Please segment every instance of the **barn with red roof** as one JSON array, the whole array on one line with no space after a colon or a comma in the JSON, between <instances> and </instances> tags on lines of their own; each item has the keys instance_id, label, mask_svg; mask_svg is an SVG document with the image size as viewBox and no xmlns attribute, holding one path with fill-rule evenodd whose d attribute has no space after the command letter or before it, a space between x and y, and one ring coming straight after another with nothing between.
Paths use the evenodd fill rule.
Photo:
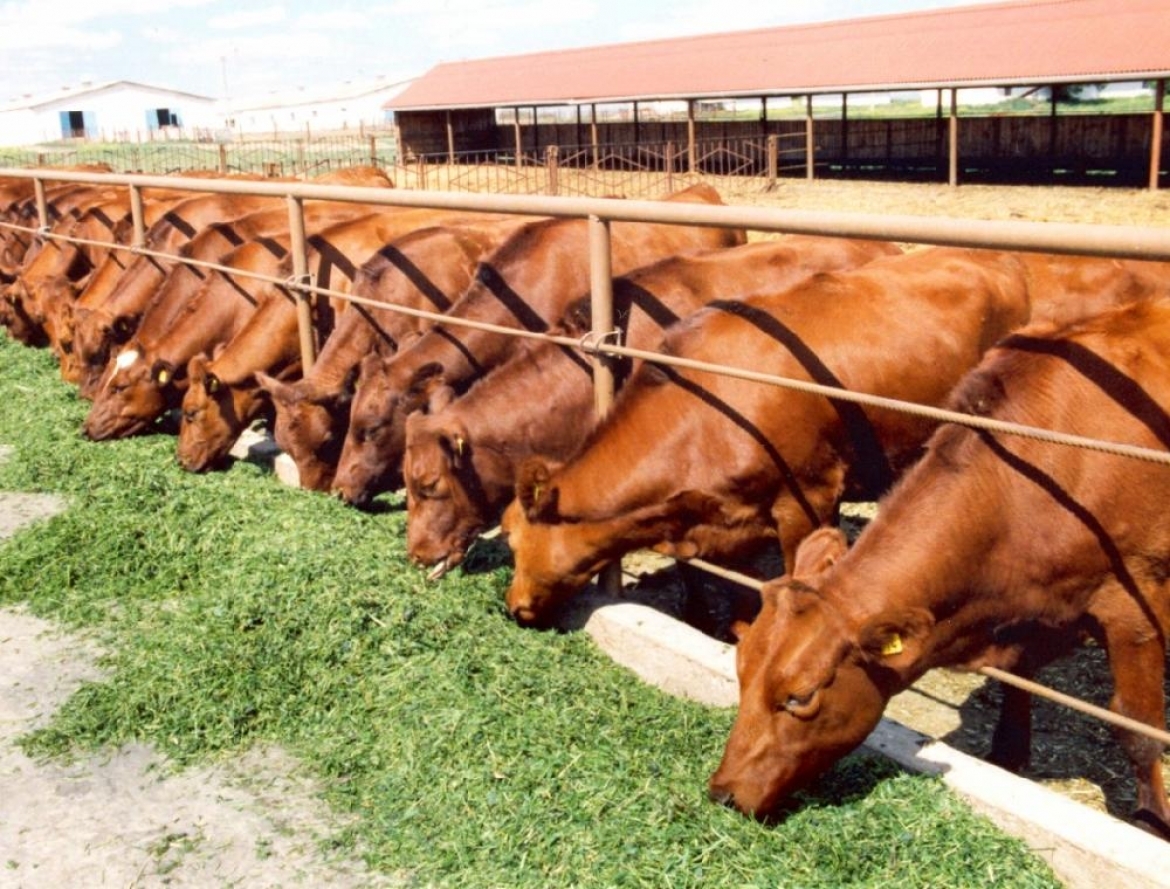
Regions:
<instances>
[{"instance_id":1,"label":"barn with red roof","mask_svg":"<svg viewBox=\"0 0 1170 889\"><path fill-rule=\"evenodd\" d=\"M537 157L552 144L566 151L582 146L674 142L687 163L694 164L703 140L778 137L809 174L887 164L911 172L917 167L973 169L980 164L1003 173L1038 164L1054 171L1062 165L1086 174L1096 166L1156 184L1164 161L1164 84L1170 73L1170 5L1164 0L1025 0L671 39L627 43L439 64L391 101L407 156L493 151ZM960 112L960 104L974 90L1007 98L1030 98L1026 114ZM1092 100L1124 88L1144 99L1125 112L1091 115ZM859 113L880 96L916 101L913 115Z\"/></svg>"}]
</instances>

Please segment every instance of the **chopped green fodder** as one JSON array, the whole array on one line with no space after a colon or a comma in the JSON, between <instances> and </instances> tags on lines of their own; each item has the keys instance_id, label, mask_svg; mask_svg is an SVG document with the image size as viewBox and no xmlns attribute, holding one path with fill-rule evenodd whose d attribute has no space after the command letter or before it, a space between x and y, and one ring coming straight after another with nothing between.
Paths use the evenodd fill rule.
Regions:
<instances>
[{"instance_id":1,"label":"chopped green fodder","mask_svg":"<svg viewBox=\"0 0 1170 889\"><path fill-rule=\"evenodd\" d=\"M0 441L16 451L0 468L0 489L61 493L73 504L67 512L26 529L0 548L0 604L24 603L43 616L98 633L106 644L108 680L84 686L26 746L45 755L139 740L152 743L179 764L232 755L252 745L278 743L310 764L337 810L356 815L340 841L359 842L373 868L419 885L462 886L1050 887L1059 885L1043 862L957 801L938 780L904 774L882 759L851 756L803 796L803 804L779 825L763 826L705 800L705 781L721 755L733 714L667 697L601 656L585 634L524 631L508 619L501 601L509 570L496 547L435 585L405 560L402 502L391 498L382 513L362 514L331 498L287 488L255 466L241 461L225 473L194 477L177 468L173 439L161 434L101 445L84 441L78 431L88 406L60 381L49 356L0 338Z\"/></svg>"}]
</instances>

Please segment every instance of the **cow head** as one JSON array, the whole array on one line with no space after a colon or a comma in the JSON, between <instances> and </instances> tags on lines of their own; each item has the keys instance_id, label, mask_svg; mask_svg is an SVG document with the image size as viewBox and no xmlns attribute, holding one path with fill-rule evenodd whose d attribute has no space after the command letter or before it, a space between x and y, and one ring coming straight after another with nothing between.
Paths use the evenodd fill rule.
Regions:
<instances>
[{"instance_id":1,"label":"cow head","mask_svg":"<svg viewBox=\"0 0 1170 889\"><path fill-rule=\"evenodd\" d=\"M914 608L876 618L861 618L847 612L812 586L828 574L845 541L834 528L812 534L799 549L793 573L764 585L762 610L750 627L738 626L737 666L741 704L719 767L709 780L709 797L760 819L776 815L789 795L811 782L864 740L877 724L890 696L904 685L900 678L917 659L933 621L926 610Z\"/></svg>"},{"instance_id":2,"label":"cow head","mask_svg":"<svg viewBox=\"0 0 1170 889\"><path fill-rule=\"evenodd\" d=\"M415 411L427 408L431 395L442 387L442 366L431 363L415 370L397 365L394 359L372 354L363 358L350 414L349 427L343 447L333 488L334 492L351 505L364 506L378 493L399 488L402 483L402 466L406 437L406 418Z\"/></svg>"},{"instance_id":3,"label":"cow head","mask_svg":"<svg viewBox=\"0 0 1170 889\"><path fill-rule=\"evenodd\" d=\"M193 472L204 472L221 466L228 456L231 448L254 414L258 388L252 376L229 384L218 376L210 359L201 353L188 362L188 386L181 405L182 414L176 455L184 469Z\"/></svg>"},{"instance_id":4,"label":"cow head","mask_svg":"<svg viewBox=\"0 0 1170 889\"><path fill-rule=\"evenodd\" d=\"M297 467L300 486L305 489L326 492L331 488L339 460L347 426L356 375L356 369L339 390L327 389L304 380L288 384L262 372L257 374L258 383L271 399L275 412L273 435L278 447L292 459Z\"/></svg>"},{"instance_id":5,"label":"cow head","mask_svg":"<svg viewBox=\"0 0 1170 889\"><path fill-rule=\"evenodd\" d=\"M23 291L23 285L18 278L4 293L0 299L0 304L3 304L2 319L9 332L10 336L26 345L39 347L47 344L47 339L42 328L29 314Z\"/></svg>"},{"instance_id":6,"label":"cow head","mask_svg":"<svg viewBox=\"0 0 1170 889\"><path fill-rule=\"evenodd\" d=\"M507 506L500 524L514 558L513 578L506 595L506 607L518 622L528 625L546 624L558 606L582 590L602 568L625 553L645 546L683 559L699 554L686 536L688 528L710 522L720 505L702 492L682 491L659 503L607 516L578 516L563 513L560 506L561 490L555 473L539 458L526 461L517 473L516 498Z\"/></svg>"},{"instance_id":7,"label":"cow head","mask_svg":"<svg viewBox=\"0 0 1170 889\"><path fill-rule=\"evenodd\" d=\"M429 414L417 412L407 417L407 436L403 470L407 496L408 519L407 536L408 555L417 565L434 566L429 579L437 579L461 562L474 539L494 518L500 497L498 490L486 490L478 467L481 457L475 453L465 424L448 412ZM492 455L486 452L481 459L490 459Z\"/></svg>"},{"instance_id":8,"label":"cow head","mask_svg":"<svg viewBox=\"0 0 1170 889\"><path fill-rule=\"evenodd\" d=\"M80 372L79 388L82 396L91 399L95 397L102 380L105 369L117 347L128 342L137 329L139 315L114 315L99 309L89 310L79 307L76 312L73 339L73 350Z\"/></svg>"},{"instance_id":9,"label":"cow head","mask_svg":"<svg viewBox=\"0 0 1170 889\"><path fill-rule=\"evenodd\" d=\"M104 371L84 426L86 436L95 441L130 436L144 432L168 408L170 393L174 392L174 370L168 363L157 361L152 363L144 356L141 344L132 339Z\"/></svg>"}]
</instances>

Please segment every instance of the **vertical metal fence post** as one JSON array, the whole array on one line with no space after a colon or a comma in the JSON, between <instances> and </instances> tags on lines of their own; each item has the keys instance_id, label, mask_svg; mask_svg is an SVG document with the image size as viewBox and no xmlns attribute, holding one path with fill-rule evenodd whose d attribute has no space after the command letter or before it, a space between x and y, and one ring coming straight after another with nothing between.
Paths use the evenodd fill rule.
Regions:
<instances>
[{"instance_id":1,"label":"vertical metal fence post","mask_svg":"<svg viewBox=\"0 0 1170 889\"><path fill-rule=\"evenodd\" d=\"M776 187L778 176L778 136L775 134L771 134L766 137L766 146L767 189L771 190Z\"/></svg>"},{"instance_id":2,"label":"vertical metal fence post","mask_svg":"<svg viewBox=\"0 0 1170 889\"><path fill-rule=\"evenodd\" d=\"M308 269L303 202L301 198L289 195L287 199L289 216L290 252L292 259L292 269L295 282L301 285L307 283ZM296 302L299 338L303 373L307 373L315 361L316 353L311 295L298 288L294 294Z\"/></svg>"},{"instance_id":3,"label":"vertical metal fence post","mask_svg":"<svg viewBox=\"0 0 1170 889\"><path fill-rule=\"evenodd\" d=\"M43 230L47 229L49 225L47 201L44 180L38 177L34 181L34 190L36 206L38 217L38 227Z\"/></svg>"},{"instance_id":4,"label":"vertical metal fence post","mask_svg":"<svg viewBox=\"0 0 1170 889\"><path fill-rule=\"evenodd\" d=\"M812 95L807 95L806 100L805 147L806 163L806 180L812 182L815 177L815 145L813 99Z\"/></svg>"},{"instance_id":5,"label":"vertical metal fence post","mask_svg":"<svg viewBox=\"0 0 1170 889\"><path fill-rule=\"evenodd\" d=\"M548 180L547 183L547 194L554 196L559 195L559 167L558 160L559 150L557 145L551 145L546 147L546 164Z\"/></svg>"},{"instance_id":6,"label":"vertical metal fence post","mask_svg":"<svg viewBox=\"0 0 1170 889\"><path fill-rule=\"evenodd\" d=\"M691 99L687 101L687 131L688 173L693 174L697 173L696 125L695 114L695 100Z\"/></svg>"},{"instance_id":7,"label":"vertical metal fence post","mask_svg":"<svg viewBox=\"0 0 1170 889\"><path fill-rule=\"evenodd\" d=\"M141 189L135 185L130 185L129 190L129 196L133 231L131 245L135 247L142 247L146 244L144 210Z\"/></svg>"},{"instance_id":8,"label":"vertical metal fence post","mask_svg":"<svg viewBox=\"0 0 1170 889\"><path fill-rule=\"evenodd\" d=\"M948 137L948 184L953 187L958 185L958 112L957 89L951 89Z\"/></svg>"},{"instance_id":9,"label":"vertical metal fence post","mask_svg":"<svg viewBox=\"0 0 1170 889\"><path fill-rule=\"evenodd\" d=\"M1164 106L1166 81L1160 78L1155 85L1155 93L1151 132L1151 154L1148 185L1150 190L1157 190L1162 157L1162 147L1164 128Z\"/></svg>"},{"instance_id":10,"label":"vertical metal fence post","mask_svg":"<svg viewBox=\"0 0 1170 889\"><path fill-rule=\"evenodd\" d=\"M609 221L591 215L588 219L590 253L591 323L594 342L601 342L614 328L613 309L612 262ZM592 357L595 410L600 420L607 414L612 404L615 391L615 377L612 357L595 353ZM606 567L597 579L605 594L617 594L621 588L621 564L619 560Z\"/></svg>"}]
</instances>

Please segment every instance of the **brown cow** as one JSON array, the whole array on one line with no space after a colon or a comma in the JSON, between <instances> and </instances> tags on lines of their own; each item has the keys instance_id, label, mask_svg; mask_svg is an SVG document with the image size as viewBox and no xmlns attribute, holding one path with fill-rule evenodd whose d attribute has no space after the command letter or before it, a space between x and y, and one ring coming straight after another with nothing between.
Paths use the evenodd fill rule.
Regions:
<instances>
[{"instance_id":1,"label":"brown cow","mask_svg":"<svg viewBox=\"0 0 1170 889\"><path fill-rule=\"evenodd\" d=\"M184 283L186 294L193 294L206 275L197 268L173 260L142 256L134 261L99 307L83 313L79 308L74 346L84 371L79 388L83 397L93 397L113 346L126 342L161 295L165 282L177 280ZM252 210L223 222L213 220L186 239L179 228L163 228L169 236L162 238L167 244L151 245L151 249L178 255L185 259L212 261L252 239L283 235L288 231L288 212L278 199L264 198L231 204L231 212L248 207ZM311 201L304 205L305 228L309 233L368 213L369 207L340 202ZM199 212L214 212L215 201L192 208ZM189 215L190 211L185 202L173 212Z\"/></svg>"},{"instance_id":2,"label":"brown cow","mask_svg":"<svg viewBox=\"0 0 1170 889\"><path fill-rule=\"evenodd\" d=\"M270 285L266 279L276 276L288 252L289 238L285 236L259 237L219 258L219 264L232 269L232 274L219 270L180 275L173 271L141 323L139 330L106 368L83 427L87 438L97 441L143 433L168 410L179 407L187 385L186 373L188 361L200 352L210 352L239 332L254 312L262 294Z\"/></svg>"},{"instance_id":3,"label":"brown cow","mask_svg":"<svg viewBox=\"0 0 1170 889\"><path fill-rule=\"evenodd\" d=\"M554 605L581 589L598 568L631 550L649 546L671 556L729 559L747 556L778 536L787 565L802 537L832 518L845 493L874 496L917 456L931 424L907 413L861 407L801 392L698 371L645 364L622 392L613 410L580 452L557 471L536 460L526 466L502 522L515 558L515 573L506 597L509 610L523 623L543 622ZM1021 262L1014 255L952 248L936 248L877 260L854 271L816 275L793 288L732 303L715 303L669 329L662 350L671 356L739 367L929 405L940 404L952 386L998 338L1027 320L1029 308ZM906 370L909 355L922 371Z\"/></svg>"},{"instance_id":4,"label":"brown cow","mask_svg":"<svg viewBox=\"0 0 1170 889\"><path fill-rule=\"evenodd\" d=\"M384 361L364 361L333 490L351 504L362 505L379 492L400 485L406 417L426 404L431 390L441 385L463 389L493 366L505 360L518 338L504 333L437 324L409 348ZM522 228L481 264L474 283L447 315L496 325L543 331L558 321L570 302L589 289L588 222L582 218L533 221ZM615 222L610 230L612 269L618 275L666 256L745 243L744 231L686 226ZM722 203L716 190L701 184L672 195L665 200L705 204Z\"/></svg>"},{"instance_id":5,"label":"brown cow","mask_svg":"<svg viewBox=\"0 0 1170 889\"><path fill-rule=\"evenodd\" d=\"M105 187L79 183L65 183L46 180L45 199L47 222L50 226L63 217L72 214L78 206L83 205L100 192L105 191ZM17 276L23 263L32 259L42 242L32 236L29 232L5 228L0 230L0 283L11 283ZM15 225L36 229L40 225L34 191L30 180L27 186L14 186L9 193L18 196L6 208L5 221ZM84 172L111 172L106 164L62 168Z\"/></svg>"},{"instance_id":6,"label":"brown cow","mask_svg":"<svg viewBox=\"0 0 1170 889\"><path fill-rule=\"evenodd\" d=\"M431 325L428 320L394 310L404 306L432 312L446 312L471 283L477 263L522 223L522 219L485 219L416 231L383 248L359 270L352 295L385 304L390 307L359 305L344 313L309 372L299 380L284 383L260 371L256 378L272 401L275 414L272 436L278 445L296 464L301 488L327 492L331 486L348 425L353 385L361 360L370 354L390 355Z\"/></svg>"},{"instance_id":7,"label":"brown cow","mask_svg":"<svg viewBox=\"0 0 1170 889\"><path fill-rule=\"evenodd\" d=\"M52 322L56 339L55 350L59 361L62 379L73 384L80 384L82 376L80 363L74 349L74 330L78 313L84 315L101 306L135 257L128 247L111 247L98 266L88 277L83 288L74 299L55 303L56 314ZM179 199L146 199L143 205L143 222L148 232L177 205L191 200L190 193L183 193ZM125 220L116 227L115 240L122 245L128 245L133 237L133 221Z\"/></svg>"},{"instance_id":8,"label":"brown cow","mask_svg":"<svg viewBox=\"0 0 1170 889\"><path fill-rule=\"evenodd\" d=\"M976 668L987 665L1029 674L1089 636L1106 649L1113 676L1111 710L1160 729L1165 727L1164 677L1166 640L1170 630L1170 526L1164 506L1170 496L1170 466L948 424L934 434L924 459L881 501L878 516L835 564L809 579L800 571L765 586L763 610L739 642L740 709L721 764L710 780L711 797L760 816L772 814L791 792L810 781L865 738L877 723L888 699L934 667ZM1031 327L1004 340L957 388L951 403L960 412L1160 450L1170 450L1170 301L1153 299L1122 307L1065 328ZM1161 768L1162 743L1119 728L1116 733L1136 772L1138 823L1170 839L1170 810ZM1014 766L1026 764L1029 730L1027 723L998 729L996 744Z\"/></svg>"},{"instance_id":9,"label":"brown cow","mask_svg":"<svg viewBox=\"0 0 1170 889\"><path fill-rule=\"evenodd\" d=\"M78 367L78 386L83 397L92 397L113 347L125 343L135 331L145 309L177 261L150 256L138 256L121 275L102 274L81 294L70 337L71 365ZM174 254L206 228L213 228L220 237L210 236L201 248L192 248L193 258L212 259L242 244L250 237L260 237L288 230L288 211L280 197L208 194L190 198L174 206L148 229L145 247L152 252ZM340 202L309 200L303 205L306 227L311 229L369 213L371 207ZM389 177L380 169L363 166L339 170L316 178L315 182L386 187L394 186ZM101 291L90 293L100 281Z\"/></svg>"},{"instance_id":10,"label":"brown cow","mask_svg":"<svg viewBox=\"0 0 1170 889\"><path fill-rule=\"evenodd\" d=\"M32 263L23 269L10 291L10 299L19 299L28 318L42 329L49 347L60 355L61 321L67 314L72 303L110 253L111 246L127 242L132 234L132 217L128 192L118 192L112 198L88 207L60 233L83 243L55 240L39 252ZM150 189L142 193L144 215L150 207L156 214L186 198L187 194L170 190Z\"/></svg>"},{"instance_id":11,"label":"brown cow","mask_svg":"<svg viewBox=\"0 0 1170 889\"><path fill-rule=\"evenodd\" d=\"M189 471L204 472L220 464L244 429L268 407L256 376L260 370L283 380L300 375L301 362L296 305L286 288L272 287L261 297L261 305L239 332L211 359L199 354L189 362L189 386L183 398L178 450L179 463ZM360 266L385 245L410 232L447 220L467 218L464 214L420 209L416 210L390 210L326 228L308 239L310 271L319 287L348 292ZM332 319L349 305L342 299L316 300L318 332L324 339L332 328Z\"/></svg>"},{"instance_id":12,"label":"brown cow","mask_svg":"<svg viewBox=\"0 0 1170 889\"><path fill-rule=\"evenodd\" d=\"M61 242L51 237L30 237L23 241L19 239L10 240L7 246L8 258L5 263L5 278L12 281L0 296L0 320L15 339L30 345L43 346L48 342L38 320L25 304L25 291L21 280L26 271L45 253L55 254L61 250ZM115 193L108 188L69 184L46 192L48 219L47 231L54 235L67 234L89 207L99 204L114 197ZM35 202L30 202L15 223L35 227L37 223ZM23 244L24 250L15 249Z\"/></svg>"},{"instance_id":13,"label":"brown cow","mask_svg":"<svg viewBox=\"0 0 1170 889\"><path fill-rule=\"evenodd\" d=\"M104 287L112 283L109 275L100 275L79 297L75 312L72 349L80 372L79 389L82 396L92 398L114 347L126 342L135 331L151 299L176 263L172 260L143 255L134 257L123 273L115 277L109 290L94 297L89 293L100 281ZM231 223L252 213L279 207L279 198L209 194L187 199L174 206L148 229L145 248L153 252L176 254L182 246L208 227L215 227L222 236L217 256L241 244L246 239L236 236Z\"/></svg>"},{"instance_id":14,"label":"brown cow","mask_svg":"<svg viewBox=\"0 0 1170 889\"><path fill-rule=\"evenodd\" d=\"M520 344L511 359L475 383L467 393L437 412L416 412L408 418L404 467L408 512L408 556L418 564L436 567L430 576L435 579L462 561L474 537L495 522L514 493L517 467L531 456L557 461L568 459L595 423L591 366L577 351L543 342ZM892 244L813 237L795 236L662 260L613 280L615 320L625 345L640 349L654 349L664 328L715 299L732 300L763 291L783 289L815 273L857 267L873 259L899 253ZM579 337L591 329L590 300L586 298L569 312L558 333ZM517 396L539 390L540 398Z\"/></svg>"}]
</instances>

